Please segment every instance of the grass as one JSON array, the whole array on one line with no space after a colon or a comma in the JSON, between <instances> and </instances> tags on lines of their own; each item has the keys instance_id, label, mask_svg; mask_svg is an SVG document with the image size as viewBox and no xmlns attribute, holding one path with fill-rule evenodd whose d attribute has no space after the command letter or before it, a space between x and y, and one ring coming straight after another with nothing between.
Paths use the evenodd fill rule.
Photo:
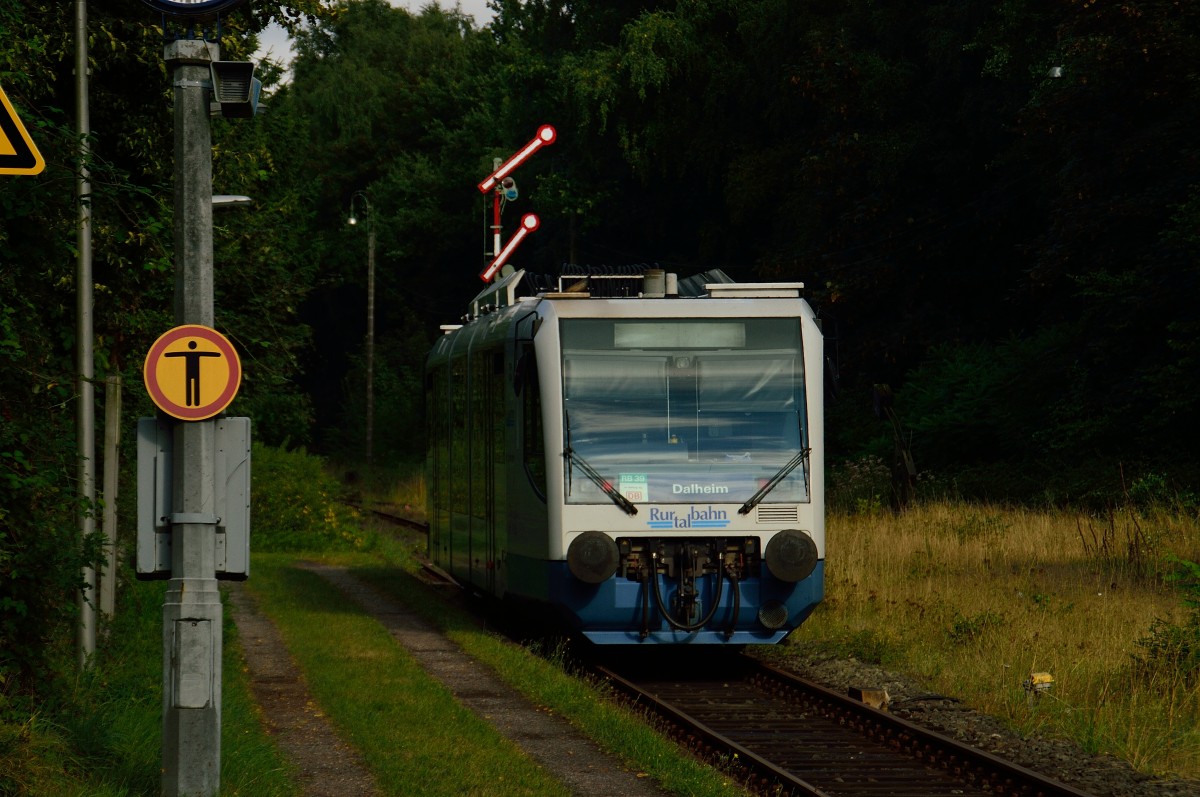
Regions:
<instances>
[{"instance_id":1,"label":"grass","mask_svg":"<svg viewBox=\"0 0 1200 797\"><path fill-rule=\"evenodd\" d=\"M350 465L340 462L325 462L324 470L344 486L347 492L355 499L374 506L409 507L418 512L423 512L426 496L426 488L422 461L387 465L378 464L370 468L358 464Z\"/></svg>"},{"instance_id":2,"label":"grass","mask_svg":"<svg viewBox=\"0 0 1200 797\"><path fill-rule=\"evenodd\" d=\"M124 585L108 640L100 645L91 671L63 673L53 696L21 721L0 722L0 794L66 797L124 797L159 793L161 758L162 663L161 618L164 582L134 582ZM276 748L260 727L240 663L240 645L226 611L224 658L221 794L230 797L289 797L297 791Z\"/></svg>"},{"instance_id":3,"label":"grass","mask_svg":"<svg viewBox=\"0 0 1200 797\"><path fill-rule=\"evenodd\" d=\"M542 706L566 717L623 759L631 769L654 778L671 792L698 796L744 794L730 779L695 761L637 717L607 701L588 684L528 651L479 630L470 617L449 609L412 578L414 543L370 535L368 550L318 554L254 554L253 575L246 585L259 596L263 610L277 623L302 669L315 701L350 743L358 748L388 794L521 795L566 794L566 790L487 723L459 705L444 687L428 678L386 631L316 575L290 566L301 555L354 565L358 573L417 606L470 652L487 663ZM95 670L83 675L69 673L55 700L24 716L10 704L0 718L0 794L105 797L158 794L161 756L161 617L164 583L131 582L122 593L110 643L101 645ZM291 769L262 730L241 663L235 628L226 610L225 619L221 795L276 797L298 793Z\"/></svg>"},{"instance_id":4,"label":"grass","mask_svg":"<svg viewBox=\"0 0 1200 797\"><path fill-rule=\"evenodd\" d=\"M957 695L974 707L1004 719L1023 733L1040 732L1074 739L1093 752L1115 754L1147 772L1200 776L1200 679L1183 677L1171 668L1138 666L1147 649L1138 642L1147 638L1156 617L1177 628L1187 619L1179 593L1163 582L1159 569L1166 554L1195 561L1200 553L1200 526L1178 515L1118 513L1100 517L934 502L897 515L879 512L831 515L827 523L826 599L806 625L789 638L789 648L812 654L852 655L919 678L932 690ZM1022 684L1034 672L1050 672L1056 681L1049 692L1032 701Z\"/></svg>"},{"instance_id":5,"label":"grass","mask_svg":"<svg viewBox=\"0 0 1200 797\"><path fill-rule=\"evenodd\" d=\"M633 770L651 777L662 787L672 793L704 797L745 793L730 778L683 753L678 746L648 725L643 717L634 714L611 701L593 684L564 672L559 664L481 630L474 621L431 595L415 579L399 577L395 566L383 568L368 562L362 562L351 570L361 579L410 606L440 628L467 653L493 668L500 677L536 704L564 717L602 747L622 760ZM410 561L397 563L410 569L416 566Z\"/></svg>"},{"instance_id":6,"label":"grass","mask_svg":"<svg viewBox=\"0 0 1200 797\"><path fill-rule=\"evenodd\" d=\"M399 506L415 507L423 512L427 494L427 488L423 472L414 475L397 479L392 486L384 501L388 503Z\"/></svg>"},{"instance_id":7,"label":"grass","mask_svg":"<svg viewBox=\"0 0 1200 797\"><path fill-rule=\"evenodd\" d=\"M359 750L386 794L461 795L564 795L569 792L523 754L487 722L460 705L446 688L431 678L383 628L335 588L315 574L290 567L291 559L279 555L256 557L252 590L261 598L263 611L275 621L304 675L316 703L349 743Z\"/></svg>"},{"instance_id":8,"label":"grass","mask_svg":"<svg viewBox=\"0 0 1200 797\"><path fill-rule=\"evenodd\" d=\"M380 783L397 794L411 794L412 783L421 782L421 794L561 794L567 792L486 723L460 707L445 688L428 678L386 631L315 574L294 569L287 555L255 556L253 590L262 597L262 610L278 623L322 710L364 754ZM560 666L479 628L473 619L435 596L411 575L418 567L405 544L383 541L370 553L320 554L321 560L346 565L358 577L408 605L444 631L468 653L494 669L500 677L537 704L564 717L637 772L653 778L669 792L704 797L745 793L735 782L684 754L676 744L646 725L645 720L610 702L588 682L564 672ZM315 626L323 629L318 641L310 632Z\"/></svg>"},{"instance_id":9,"label":"grass","mask_svg":"<svg viewBox=\"0 0 1200 797\"><path fill-rule=\"evenodd\" d=\"M808 623L774 654L854 656L920 678L931 690L957 695L978 709L1004 718L1019 731L1070 737L1093 751L1121 756L1147 772L1200 776L1200 669L1187 670L1185 656L1200 657L1200 617L1163 578L1165 556L1200 560L1200 526L1182 513L1121 512L1095 517L956 503L927 503L898 516L877 511L875 502L828 518L827 598ZM333 554L255 554L249 587L284 634L321 709L362 753L382 784L396 794L562 794L564 789L426 676L384 630L317 575L291 567L298 555L344 564L365 580L413 607L535 703L565 717L604 747L673 793L702 796L743 793L721 773L696 762L641 720L554 663L478 629L474 621L437 599L413 577L415 545L364 532L371 543ZM158 793L161 725L161 583L134 583L121 594L120 614L90 674L66 673L51 696L23 715L11 701L0 706L0 794L114 797ZM273 797L296 793L288 767L261 728L240 663L236 632L226 611L221 794ZM425 484L417 477L389 482L382 502L419 507ZM1050 692L1032 700L1021 684L1032 672L1050 672L1056 680ZM1185 649L1162 645L1182 638Z\"/></svg>"}]
</instances>

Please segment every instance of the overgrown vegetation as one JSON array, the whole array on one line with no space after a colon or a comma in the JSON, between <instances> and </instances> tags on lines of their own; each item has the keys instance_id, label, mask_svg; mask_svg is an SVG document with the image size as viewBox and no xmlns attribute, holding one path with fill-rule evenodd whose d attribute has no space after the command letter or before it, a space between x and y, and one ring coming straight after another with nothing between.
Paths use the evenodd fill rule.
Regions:
<instances>
[{"instance_id":1,"label":"overgrown vegetation","mask_svg":"<svg viewBox=\"0 0 1200 797\"><path fill-rule=\"evenodd\" d=\"M916 677L940 693L957 695L979 709L1006 719L1021 731L1070 737L1091 751L1119 756L1147 771L1200 776L1200 530L1200 520L1171 506L1125 502L1103 512L1082 513L924 500L899 515L868 500L852 511L832 512L827 525L827 595L809 622L791 637L789 649L806 656L850 656ZM1023 685L1033 672L1050 672L1056 681L1051 691L1034 697Z\"/></svg>"},{"instance_id":2,"label":"overgrown vegetation","mask_svg":"<svg viewBox=\"0 0 1200 797\"><path fill-rule=\"evenodd\" d=\"M14 695L0 719L0 794L33 797L128 797L160 792L162 700L162 582L129 582L122 585L118 612L97 652L94 667L84 672L58 671L51 687L44 687L35 701L27 696ZM296 788L276 747L260 725L240 664L240 645L227 613L225 626L221 794L230 797L292 797ZM60 668L74 666L73 658L59 663Z\"/></svg>"},{"instance_id":3,"label":"overgrown vegetation","mask_svg":"<svg viewBox=\"0 0 1200 797\"><path fill-rule=\"evenodd\" d=\"M85 795L99 797L157 793L161 760L162 618L163 582L135 582L127 564L122 566L116 618L106 625L91 668L79 672L73 648L75 604L60 599L22 608L15 601L25 593L13 588L4 615L5 644L0 659L9 669L0 671L0 793L18 795ZM255 444L252 454L253 545L256 551L344 551L373 549L377 537L341 499L344 488L325 468L323 460L300 449L290 450ZM294 795L296 789L278 752L260 725L240 663L236 632L226 610L221 794L254 797ZM77 588L81 558L69 541L55 571L42 575L41 591L59 588L68 594ZM27 673L16 668L21 661L33 668ZM24 564L12 556L9 563Z\"/></svg>"},{"instance_id":4,"label":"overgrown vegetation","mask_svg":"<svg viewBox=\"0 0 1200 797\"><path fill-rule=\"evenodd\" d=\"M1166 682L1172 692L1191 689L1200 691L1200 564L1168 555L1165 562L1171 569L1165 573L1166 580L1178 589L1188 610L1182 618L1174 622L1158 617L1152 622L1148 634L1138 639L1137 644L1144 652L1134 654L1134 674L1150 686Z\"/></svg>"},{"instance_id":5,"label":"overgrown vegetation","mask_svg":"<svg viewBox=\"0 0 1200 797\"><path fill-rule=\"evenodd\" d=\"M326 471L322 459L307 453L304 449L288 450L255 444L252 451L252 502L254 521L252 537L254 550L265 552L309 550L361 550L371 546L372 538L362 530L360 513L343 502L345 487Z\"/></svg>"}]
</instances>

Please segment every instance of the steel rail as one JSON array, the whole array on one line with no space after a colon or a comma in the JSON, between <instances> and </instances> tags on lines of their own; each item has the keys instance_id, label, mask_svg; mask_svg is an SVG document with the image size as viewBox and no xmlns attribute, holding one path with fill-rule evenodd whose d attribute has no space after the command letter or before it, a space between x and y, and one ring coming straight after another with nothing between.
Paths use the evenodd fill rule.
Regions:
<instances>
[{"instance_id":1,"label":"steel rail","mask_svg":"<svg viewBox=\"0 0 1200 797\"><path fill-rule=\"evenodd\" d=\"M762 781L759 786L782 786L788 791L782 792L810 797L832 797L825 792L797 777L735 741L717 732L678 707L657 697L626 678L603 666L598 666L594 669L603 679L635 701L644 702L655 714L689 733L698 737L712 749L720 752Z\"/></svg>"},{"instance_id":2,"label":"steel rail","mask_svg":"<svg viewBox=\"0 0 1200 797\"><path fill-rule=\"evenodd\" d=\"M359 503L353 502L345 502L347 506L350 506L360 511L368 512L380 519L392 524L425 534L429 533L429 523L413 520L379 509L365 506Z\"/></svg>"},{"instance_id":3,"label":"steel rail","mask_svg":"<svg viewBox=\"0 0 1200 797\"><path fill-rule=\"evenodd\" d=\"M737 656L721 676L722 695L758 692L777 704L739 730L746 739L738 740L739 729L723 730L684 708L685 700L701 705L705 689L714 689L713 679L689 681L687 675L671 672L674 689L665 688L664 682L624 676L612 667L596 664L590 668L616 691L660 718L680 736L703 748L717 765L741 773L751 789L763 794L811 797L841 797L845 795L922 795L935 794L932 782L922 784L922 767L930 777L961 785L935 793L976 794L997 797L1094 797L1088 793L837 692L749 656ZM808 758L798 767L787 761L787 712L795 726L793 748L799 748L816 738L829 740L820 756L807 749ZM883 753L836 748L833 735L848 730ZM427 534L428 525L373 508L357 507L391 523ZM427 564L427 577L434 583L454 583L447 575ZM886 757L907 758L911 763L907 774ZM760 749L771 744L780 752L756 752L752 747L756 740ZM659 694L676 691L680 697ZM726 718L731 726L736 718Z\"/></svg>"},{"instance_id":4,"label":"steel rail","mask_svg":"<svg viewBox=\"0 0 1200 797\"><path fill-rule=\"evenodd\" d=\"M826 701L839 712L853 716L864 724L871 723L886 732L898 733L901 746L911 751L920 749L926 756L935 751L941 751L959 757L965 767L973 767L980 771L997 773L1015 794L1039 795L1043 797L1094 797L1089 794L992 754L866 704L763 662L755 661L756 675ZM1004 788L993 784L992 788Z\"/></svg>"},{"instance_id":5,"label":"steel rail","mask_svg":"<svg viewBox=\"0 0 1200 797\"><path fill-rule=\"evenodd\" d=\"M744 655L720 682L708 677L693 681L675 671L667 681L622 675L609 666L596 665L596 674L620 693L660 717L681 736L688 737L720 764L731 765L750 776L748 786L760 793L776 795L900 795L969 794L1022 797L1091 797L1087 793L764 663ZM715 725L690 707L688 702L718 713L721 721Z\"/></svg>"}]
</instances>

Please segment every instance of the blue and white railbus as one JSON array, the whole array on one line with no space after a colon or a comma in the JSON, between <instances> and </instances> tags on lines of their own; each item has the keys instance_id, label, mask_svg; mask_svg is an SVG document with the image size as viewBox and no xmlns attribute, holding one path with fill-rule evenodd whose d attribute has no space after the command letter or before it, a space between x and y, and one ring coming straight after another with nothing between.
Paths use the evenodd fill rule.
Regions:
<instances>
[{"instance_id":1,"label":"blue and white railbus","mask_svg":"<svg viewBox=\"0 0 1200 797\"><path fill-rule=\"evenodd\" d=\"M427 359L429 551L434 562L466 586L500 598L541 604L557 613L566 624L597 644L767 644L779 642L804 621L824 595L822 336L799 283L733 283L719 270L681 281L651 269L642 274L598 274L579 269L547 286L517 270L476 296L466 323L446 327Z\"/></svg>"}]
</instances>

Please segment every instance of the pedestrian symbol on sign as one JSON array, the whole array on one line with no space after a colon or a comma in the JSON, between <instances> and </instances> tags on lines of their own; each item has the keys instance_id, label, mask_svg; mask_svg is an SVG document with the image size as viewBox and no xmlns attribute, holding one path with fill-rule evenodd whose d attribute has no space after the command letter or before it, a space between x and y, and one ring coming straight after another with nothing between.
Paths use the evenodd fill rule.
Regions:
<instances>
[{"instance_id":1,"label":"pedestrian symbol on sign","mask_svg":"<svg viewBox=\"0 0 1200 797\"><path fill-rule=\"evenodd\" d=\"M167 352L163 356L169 358L183 357L185 361L185 390L186 394L185 407L200 406L200 359L207 357L221 357L221 352L201 351L195 351L198 345L195 340L190 340L187 345L189 351L183 352Z\"/></svg>"},{"instance_id":2,"label":"pedestrian symbol on sign","mask_svg":"<svg viewBox=\"0 0 1200 797\"><path fill-rule=\"evenodd\" d=\"M149 393L156 406L173 417L183 420L195 421L207 419L223 411L232 401L240 385L241 369L239 357L229 340L213 329L198 325L183 325L164 333L151 348L144 365L144 379Z\"/></svg>"}]
</instances>

